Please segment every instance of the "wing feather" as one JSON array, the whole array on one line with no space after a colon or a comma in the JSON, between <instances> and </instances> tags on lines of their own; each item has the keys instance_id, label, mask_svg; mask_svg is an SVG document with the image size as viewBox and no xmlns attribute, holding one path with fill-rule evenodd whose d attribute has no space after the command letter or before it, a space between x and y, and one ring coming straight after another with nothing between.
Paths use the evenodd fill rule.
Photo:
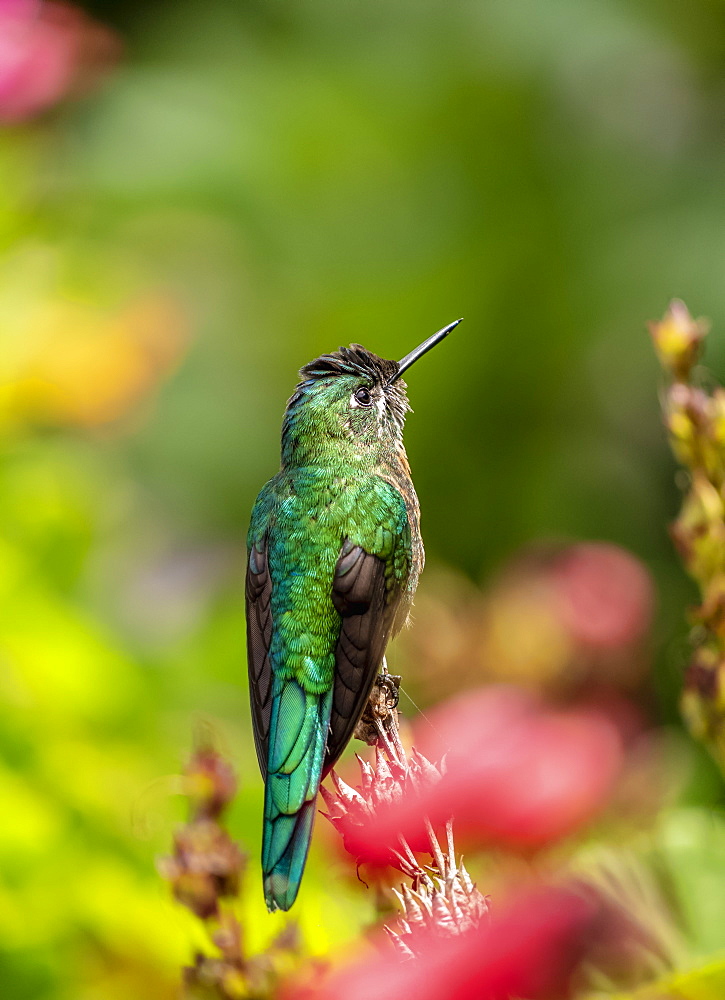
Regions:
<instances>
[{"instance_id":1,"label":"wing feather","mask_svg":"<svg viewBox=\"0 0 725 1000\"><path fill-rule=\"evenodd\" d=\"M272 583L267 560L267 541L265 536L250 547L246 581L247 639L250 698L255 746L261 772L266 781L269 732L272 703L272 669L269 655L272 633L272 618L271 605Z\"/></svg>"},{"instance_id":2,"label":"wing feather","mask_svg":"<svg viewBox=\"0 0 725 1000\"><path fill-rule=\"evenodd\" d=\"M333 767L351 737L368 700L373 683L382 662L386 646L392 630L400 593L389 591L386 585L386 561L347 540L343 545L336 566L332 584L332 602L341 617L341 629L335 651L336 664L332 708L323 775Z\"/></svg>"}]
</instances>

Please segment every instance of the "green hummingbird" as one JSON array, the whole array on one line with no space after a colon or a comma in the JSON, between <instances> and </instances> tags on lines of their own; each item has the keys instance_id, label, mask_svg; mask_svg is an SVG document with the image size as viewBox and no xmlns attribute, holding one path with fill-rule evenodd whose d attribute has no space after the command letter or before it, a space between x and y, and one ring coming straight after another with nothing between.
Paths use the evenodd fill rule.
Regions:
<instances>
[{"instance_id":1,"label":"green hummingbird","mask_svg":"<svg viewBox=\"0 0 725 1000\"><path fill-rule=\"evenodd\" d=\"M283 417L280 472L263 487L253 509L247 541L246 613L250 699L256 750L265 785L262 860L265 901L269 910L288 910L296 899L309 848L319 786L346 746L365 707L389 640L406 621L424 561L418 503L403 442L403 427L409 406L403 372L454 329L459 319L434 334L399 362L383 359L357 344L322 356L304 366Z\"/></svg>"}]
</instances>

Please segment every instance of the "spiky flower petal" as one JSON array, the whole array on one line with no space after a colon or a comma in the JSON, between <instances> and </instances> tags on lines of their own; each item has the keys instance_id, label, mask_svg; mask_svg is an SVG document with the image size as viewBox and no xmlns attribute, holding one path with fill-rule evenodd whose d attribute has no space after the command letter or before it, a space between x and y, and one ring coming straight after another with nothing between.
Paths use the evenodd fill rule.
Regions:
<instances>
[{"instance_id":1,"label":"spiky flower petal","mask_svg":"<svg viewBox=\"0 0 725 1000\"><path fill-rule=\"evenodd\" d=\"M321 791L328 811L325 815L342 835L345 847L360 862L372 860L399 870L413 883L392 890L403 911L395 927L384 927L400 958L412 958L418 954L431 933L444 937L454 936L478 927L488 913L488 903L475 886L462 864L456 862L451 820L445 826L446 852L442 848L430 821L425 821L426 838L410 842L399 835L395 843L371 845L366 836L378 811L392 808L436 785L446 772L444 763L434 764L416 749L406 752L400 738L397 710L386 701L385 688L389 675L383 673L376 684L364 732L358 736L366 741L373 727L378 731L374 766L358 757L361 783L356 789L332 772L333 792L323 787ZM418 854L430 854L431 863L420 861Z\"/></svg>"}]
</instances>

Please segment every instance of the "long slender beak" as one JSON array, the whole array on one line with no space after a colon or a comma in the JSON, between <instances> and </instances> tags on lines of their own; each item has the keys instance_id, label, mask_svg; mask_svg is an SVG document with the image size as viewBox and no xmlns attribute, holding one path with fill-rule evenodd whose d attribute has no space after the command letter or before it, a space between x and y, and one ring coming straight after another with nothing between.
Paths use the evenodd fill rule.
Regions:
<instances>
[{"instance_id":1,"label":"long slender beak","mask_svg":"<svg viewBox=\"0 0 725 1000\"><path fill-rule=\"evenodd\" d=\"M462 317L446 326L431 336L401 360L398 364L398 371L388 380L387 385L392 385L410 366L447 336L450 332L462 322Z\"/></svg>"}]
</instances>

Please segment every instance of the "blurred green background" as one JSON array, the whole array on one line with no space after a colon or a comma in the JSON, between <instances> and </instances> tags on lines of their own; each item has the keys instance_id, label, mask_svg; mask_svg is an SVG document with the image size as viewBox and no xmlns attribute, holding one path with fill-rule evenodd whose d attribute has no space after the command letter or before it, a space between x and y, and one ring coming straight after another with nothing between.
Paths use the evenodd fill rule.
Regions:
<instances>
[{"instance_id":1,"label":"blurred green background","mask_svg":"<svg viewBox=\"0 0 725 1000\"><path fill-rule=\"evenodd\" d=\"M100 88L0 130L0 802L0 983L6 1000L170 997L197 934L153 870L183 812L176 775L199 729L210 729L242 779L230 827L257 858L261 793L247 717L243 605L244 537L257 489L278 469L280 417L300 366L318 354L354 341L395 359L459 314L467 321L411 375L407 446L421 503L429 567L447 566L482 584L523 546L539 539L600 539L624 545L646 563L658 587L655 700L660 720L673 722L685 650L683 608L694 596L673 555L666 529L679 495L658 412L658 370L644 326L677 295L714 322L707 361L717 373L725 368L725 8L714 0L654 3L649 0L457 0L158 2L86 5L124 40L124 54ZM372 912L353 890L330 881L318 840L298 912L311 949L319 953L354 935ZM689 796L702 807L720 801L720 779L698 751ZM271 934L253 862L244 904L254 942Z\"/></svg>"}]
</instances>

